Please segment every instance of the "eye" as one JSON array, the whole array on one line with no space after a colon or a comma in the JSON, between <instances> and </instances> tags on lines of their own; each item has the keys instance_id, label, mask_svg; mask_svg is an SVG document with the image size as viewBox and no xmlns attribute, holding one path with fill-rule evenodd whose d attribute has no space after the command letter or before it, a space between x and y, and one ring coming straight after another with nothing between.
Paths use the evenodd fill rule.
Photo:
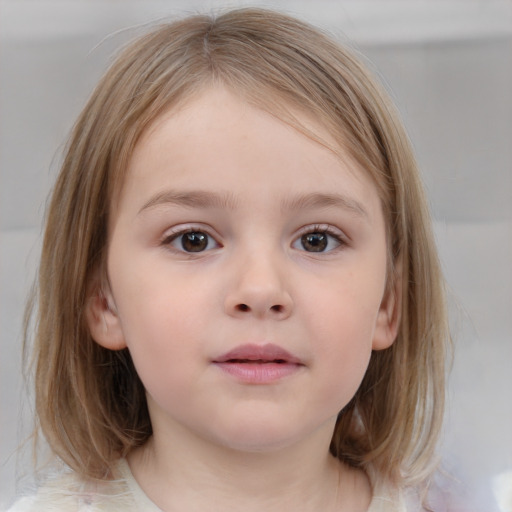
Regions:
<instances>
[{"instance_id":1,"label":"eye","mask_svg":"<svg viewBox=\"0 0 512 512\"><path fill-rule=\"evenodd\" d=\"M168 245L177 250L189 253L199 253L219 247L219 244L206 232L198 230L188 230L175 233L170 235L163 240L163 245Z\"/></svg>"},{"instance_id":2,"label":"eye","mask_svg":"<svg viewBox=\"0 0 512 512\"><path fill-rule=\"evenodd\" d=\"M314 229L303 234L294 242L292 246L297 249L303 250L307 252L313 252L318 253L331 251L339 247L344 243L342 238L342 236L327 229L322 229L314 228Z\"/></svg>"}]
</instances>

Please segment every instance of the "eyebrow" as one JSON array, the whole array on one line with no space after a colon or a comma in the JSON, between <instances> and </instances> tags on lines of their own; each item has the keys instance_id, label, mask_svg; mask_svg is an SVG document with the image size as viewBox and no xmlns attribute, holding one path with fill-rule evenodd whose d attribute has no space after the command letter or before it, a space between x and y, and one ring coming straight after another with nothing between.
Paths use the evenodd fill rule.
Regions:
<instances>
[{"instance_id":1,"label":"eyebrow","mask_svg":"<svg viewBox=\"0 0 512 512\"><path fill-rule=\"evenodd\" d=\"M340 208L360 217L367 218L368 216L368 212L359 201L345 195L336 193L312 193L308 194L302 194L296 197L294 197L284 203L283 208L285 210L298 211L306 209L325 208L335 207L336 208Z\"/></svg>"},{"instance_id":2,"label":"eyebrow","mask_svg":"<svg viewBox=\"0 0 512 512\"><path fill-rule=\"evenodd\" d=\"M154 208L161 205L173 205L191 208L212 209L216 208L221 209L228 209L232 210L236 209L239 202L233 194L229 192L218 193L207 191L180 191L168 190L156 194L149 199L142 207L139 211L139 214L146 210ZM320 208L340 208L359 217L367 218L368 214L366 210L360 202L352 198L342 194L334 193L308 193L286 199L281 208L284 211L296 211Z\"/></svg>"},{"instance_id":3,"label":"eyebrow","mask_svg":"<svg viewBox=\"0 0 512 512\"><path fill-rule=\"evenodd\" d=\"M183 191L183 192L168 190L156 194L149 199L142 207L139 211L139 213L158 206L167 204L192 208L213 209L211 208L228 209L235 209L237 205L237 201L233 195L228 192L219 194L207 191Z\"/></svg>"}]
</instances>

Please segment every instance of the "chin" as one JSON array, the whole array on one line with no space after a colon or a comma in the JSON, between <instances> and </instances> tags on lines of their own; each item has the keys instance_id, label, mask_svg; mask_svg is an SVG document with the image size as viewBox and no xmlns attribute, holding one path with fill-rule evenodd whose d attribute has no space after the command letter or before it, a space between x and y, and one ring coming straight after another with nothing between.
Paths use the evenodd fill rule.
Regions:
<instances>
[{"instance_id":1,"label":"chin","mask_svg":"<svg viewBox=\"0 0 512 512\"><path fill-rule=\"evenodd\" d=\"M305 429L297 429L297 425L290 422L280 422L273 418L273 421L262 421L262 417L255 421L241 422L236 424L232 423L220 432L214 433L212 441L219 445L231 450L248 453L260 454L276 452L293 446L310 437L315 430L318 431L318 427L312 431ZM326 433L326 450L332 435L332 429Z\"/></svg>"},{"instance_id":2,"label":"chin","mask_svg":"<svg viewBox=\"0 0 512 512\"><path fill-rule=\"evenodd\" d=\"M236 440L230 439L222 443L223 447L236 452L241 452L247 454L269 454L278 452L294 445L300 440L281 437L277 438L274 436L262 436L245 436Z\"/></svg>"}]
</instances>

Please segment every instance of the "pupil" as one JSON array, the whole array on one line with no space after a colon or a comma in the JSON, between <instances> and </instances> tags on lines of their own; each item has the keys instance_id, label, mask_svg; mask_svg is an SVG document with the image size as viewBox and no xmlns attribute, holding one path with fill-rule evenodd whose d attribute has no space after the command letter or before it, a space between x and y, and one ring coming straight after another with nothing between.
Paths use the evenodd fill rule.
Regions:
<instances>
[{"instance_id":1,"label":"pupil","mask_svg":"<svg viewBox=\"0 0 512 512\"><path fill-rule=\"evenodd\" d=\"M200 252L206 249L208 243L208 239L206 233L196 232L191 232L183 234L181 239L183 248L188 252Z\"/></svg>"},{"instance_id":2,"label":"pupil","mask_svg":"<svg viewBox=\"0 0 512 512\"><path fill-rule=\"evenodd\" d=\"M328 242L326 234L318 232L316 233L310 233L302 236L301 242L305 250L312 252L321 252L325 250Z\"/></svg>"}]
</instances>

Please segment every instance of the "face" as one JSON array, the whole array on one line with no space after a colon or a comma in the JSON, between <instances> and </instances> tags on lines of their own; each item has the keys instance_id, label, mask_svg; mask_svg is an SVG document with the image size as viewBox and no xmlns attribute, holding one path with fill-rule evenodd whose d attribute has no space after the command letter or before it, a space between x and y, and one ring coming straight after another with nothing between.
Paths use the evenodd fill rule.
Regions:
<instances>
[{"instance_id":1,"label":"face","mask_svg":"<svg viewBox=\"0 0 512 512\"><path fill-rule=\"evenodd\" d=\"M112 213L108 259L110 307L89 316L94 339L109 349L128 347L146 391L154 432L188 432L219 445L254 451L272 449L296 443L322 428L332 431L336 416L354 395L367 368L372 349L384 349L394 341L393 301L386 296L386 245L384 220L376 188L363 171L292 128L223 89L205 91L159 119L136 146L118 203ZM323 127L296 112L297 117L318 135L333 144Z\"/></svg>"}]
</instances>

